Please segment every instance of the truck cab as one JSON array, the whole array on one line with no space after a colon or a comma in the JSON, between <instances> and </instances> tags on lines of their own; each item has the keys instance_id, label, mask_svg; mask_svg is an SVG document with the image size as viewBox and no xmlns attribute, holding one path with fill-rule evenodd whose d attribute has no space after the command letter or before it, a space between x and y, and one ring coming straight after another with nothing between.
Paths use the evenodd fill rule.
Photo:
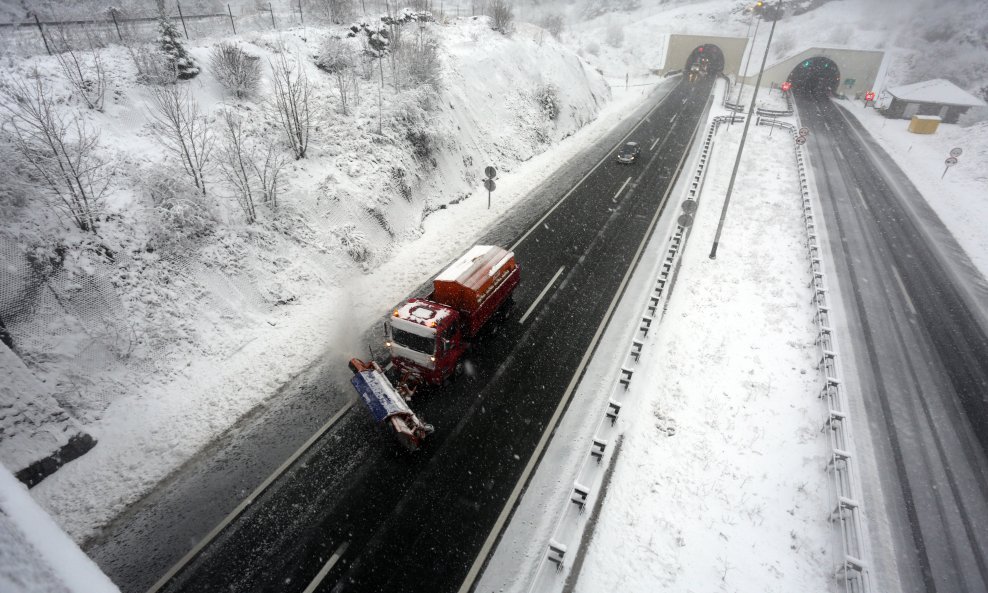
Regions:
<instances>
[{"instance_id":1,"label":"truck cab","mask_svg":"<svg viewBox=\"0 0 988 593\"><path fill-rule=\"evenodd\" d=\"M386 346L390 349L393 364L401 374L403 385L421 382L438 385L455 374L459 361L468 346L468 341L476 337L480 331L509 300L520 279L520 271L512 252L496 246L474 246L433 280L433 292L424 298L412 298L395 308L386 325Z\"/></svg>"},{"instance_id":2,"label":"truck cab","mask_svg":"<svg viewBox=\"0 0 988 593\"><path fill-rule=\"evenodd\" d=\"M425 383L440 384L455 371L456 365L466 346L462 333L460 313L454 309L435 302L420 298L413 298L394 310L387 326L387 345L391 351L393 363L400 373L418 375Z\"/></svg>"}]
</instances>

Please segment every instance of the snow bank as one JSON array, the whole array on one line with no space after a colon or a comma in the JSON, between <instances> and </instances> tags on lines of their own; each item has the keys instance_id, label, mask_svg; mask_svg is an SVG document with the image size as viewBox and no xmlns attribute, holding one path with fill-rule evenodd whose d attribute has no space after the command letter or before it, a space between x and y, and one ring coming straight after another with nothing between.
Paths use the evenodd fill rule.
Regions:
<instances>
[{"instance_id":1,"label":"snow bank","mask_svg":"<svg viewBox=\"0 0 988 593\"><path fill-rule=\"evenodd\" d=\"M28 593L119 593L119 589L100 570L32 499L24 485L18 482L10 472L0 465L0 589L7 592Z\"/></svg>"}]
</instances>

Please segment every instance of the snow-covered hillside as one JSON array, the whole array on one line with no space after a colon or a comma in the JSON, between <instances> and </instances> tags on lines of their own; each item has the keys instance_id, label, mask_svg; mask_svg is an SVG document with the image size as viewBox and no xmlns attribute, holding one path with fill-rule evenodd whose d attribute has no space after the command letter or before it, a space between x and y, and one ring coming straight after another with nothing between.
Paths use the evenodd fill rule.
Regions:
<instances>
[{"instance_id":1,"label":"snow-covered hillside","mask_svg":"<svg viewBox=\"0 0 988 593\"><path fill-rule=\"evenodd\" d=\"M201 197L151 125L152 85L142 84L126 48L112 45L101 52L108 83L103 112L87 108L68 83L54 56L12 61L3 79L44 84L60 117L75 117L100 135L100 153L114 168L105 210L98 216L98 234L81 231L43 203L49 198L7 141L3 146L6 163L20 163L0 196L5 221L0 236L4 259L0 311L20 356L56 398L99 442L85 468L61 475L62 485L42 484L35 494L79 489L117 475L124 484L95 515L105 519L131 501L311 363L330 354L340 359L365 350L359 337L382 309L378 299L366 299L358 279L422 233L424 219L436 211L467 207L488 163L507 173L593 120L611 94L602 77L566 48L535 29L521 24L510 38L493 31L486 16L439 23L407 23L409 33L436 40L441 66L436 84L415 84L399 70L401 90L395 91L392 64L372 60L357 79L344 115L335 79L314 64L328 36L345 36L346 29L295 29L277 33L248 33L232 40L262 63L263 81L253 99L237 99L225 91L210 68L210 52L218 39L191 41L187 48L203 73L178 85L189 90L214 135L217 158L224 110L240 115L245 137L261 150L273 145L285 160L277 206L258 203L256 223L248 224L219 167L206 167L206 197ZM306 159L292 160L272 102L270 63L283 56L302 67L311 85L312 130ZM432 267L405 267L390 283L388 297L400 298L430 275ZM77 513L92 499L65 504L47 501L58 517L81 516L71 532L78 537L96 526ZM112 443L122 438L129 443L121 453ZM150 456L162 462L150 468L141 462ZM14 110L18 101L7 95L3 103ZM187 428L177 435L175 421Z\"/></svg>"}]
</instances>

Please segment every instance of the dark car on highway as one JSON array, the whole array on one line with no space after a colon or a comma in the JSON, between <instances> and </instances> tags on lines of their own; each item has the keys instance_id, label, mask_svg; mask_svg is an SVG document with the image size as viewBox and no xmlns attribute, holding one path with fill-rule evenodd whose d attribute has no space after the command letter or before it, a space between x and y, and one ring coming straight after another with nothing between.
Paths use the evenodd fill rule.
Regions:
<instances>
[{"instance_id":1,"label":"dark car on highway","mask_svg":"<svg viewBox=\"0 0 988 593\"><path fill-rule=\"evenodd\" d=\"M630 164L636 161L640 154L640 147L638 143L634 142L628 142L618 151L617 160L620 163Z\"/></svg>"}]
</instances>

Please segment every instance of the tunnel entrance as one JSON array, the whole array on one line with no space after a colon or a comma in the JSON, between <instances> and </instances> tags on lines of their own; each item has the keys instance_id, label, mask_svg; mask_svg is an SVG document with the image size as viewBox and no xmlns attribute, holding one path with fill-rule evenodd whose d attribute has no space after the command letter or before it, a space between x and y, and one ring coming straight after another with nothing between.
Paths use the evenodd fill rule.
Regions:
<instances>
[{"instance_id":1,"label":"tunnel entrance","mask_svg":"<svg viewBox=\"0 0 988 593\"><path fill-rule=\"evenodd\" d=\"M715 76L723 72L725 60L722 50L718 46L711 44L705 44L695 48L688 57L683 72L690 73L695 65L699 74L706 75Z\"/></svg>"},{"instance_id":2,"label":"tunnel entrance","mask_svg":"<svg viewBox=\"0 0 988 593\"><path fill-rule=\"evenodd\" d=\"M810 96L816 98L827 98L836 94L840 80L840 72L836 63L826 57L813 57L803 61L794 68L788 78L794 93L805 96Z\"/></svg>"}]
</instances>

